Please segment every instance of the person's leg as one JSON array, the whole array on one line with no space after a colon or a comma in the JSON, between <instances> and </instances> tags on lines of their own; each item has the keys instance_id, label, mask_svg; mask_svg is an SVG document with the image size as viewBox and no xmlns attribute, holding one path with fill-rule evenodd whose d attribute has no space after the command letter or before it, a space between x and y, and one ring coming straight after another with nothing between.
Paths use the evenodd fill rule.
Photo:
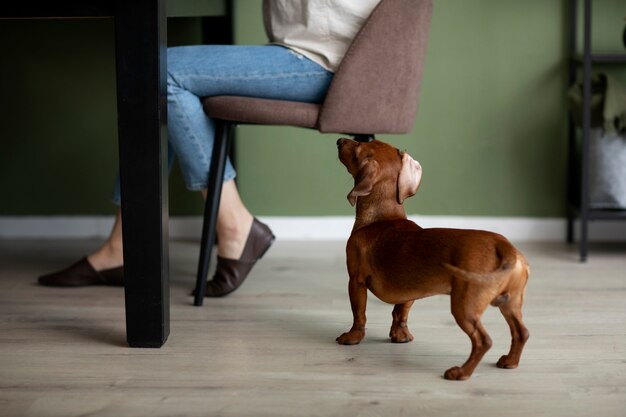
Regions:
<instances>
[{"instance_id":1,"label":"person's leg","mask_svg":"<svg viewBox=\"0 0 626 417\"><path fill-rule=\"evenodd\" d=\"M218 253L225 258L237 259L241 256L253 219L251 214L244 205L237 190L234 180L229 180L224 183L222 191L218 216L217 233L221 238L218 247ZM109 269L123 265L123 252L122 229L121 210L118 209L110 235L101 247L87 257L90 264L97 270ZM206 199L206 189L202 193Z\"/></svg>"},{"instance_id":2,"label":"person's leg","mask_svg":"<svg viewBox=\"0 0 626 417\"><path fill-rule=\"evenodd\" d=\"M123 252L122 229L121 210L118 208L113 227L109 236L103 245L96 251L87 257L88 261L96 271L99 271L114 268L123 265Z\"/></svg>"},{"instance_id":3,"label":"person's leg","mask_svg":"<svg viewBox=\"0 0 626 417\"><path fill-rule=\"evenodd\" d=\"M253 217L243 203L240 197L234 180L228 180L223 185L218 213L218 219L216 227L216 232L219 237L218 246L218 254L224 258L235 259L239 259L242 253L251 227L253 222ZM202 194L206 199L206 190L202 190Z\"/></svg>"},{"instance_id":4,"label":"person's leg","mask_svg":"<svg viewBox=\"0 0 626 417\"><path fill-rule=\"evenodd\" d=\"M221 46L209 45L169 48L168 53L168 131L170 143L178 158L187 187L191 190L205 191L213 147L214 133L214 122L204 113L201 97L221 95L234 95L308 102L322 102L333 75L317 64L283 47L277 46ZM217 221L218 255L223 258L238 259L243 251L252 222L252 216L242 203L233 179L236 174L229 161L224 174L225 185L222 192Z\"/></svg>"},{"instance_id":5,"label":"person's leg","mask_svg":"<svg viewBox=\"0 0 626 417\"><path fill-rule=\"evenodd\" d=\"M217 233L220 238L218 245L218 252L222 257L239 260L254 218L242 202L233 179L224 183L222 190L218 215ZM123 252L122 229L121 210L118 209L110 235L101 247L86 258L96 271L123 266ZM202 193L206 199L206 189Z\"/></svg>"},{"instance_id":6,"label":"person's leg","mask_svg":"<svg viewBox=\"0 0 626 417\"><path fill-rule=\"evenodd\" d=\"M169 141L178 159L188 189L200 191L206 188L215 132L214 123L204 112L201 98L219 95L233 95L307 102L322 102L333 75L314 62L279 46L235 46L201 45L168 49L168 133ZM237 176L229 161L225 169L224 182Z\"/></svg>"},{"instance_id":7,"label":"person's leg","mask_svg":"<svg viewBox=\"0 0 626 417\"><path fill-rule=\"evenodd\" d=\"M187 188L191 190L203 191L205 195L214 137L214 123L203 111L201 98L218 95L235 95L318 103L323 101L333 75L317 64L300 55L280 46L203 46L168 48L168 134L170 149L170 166L174 152L178 158ZM229 160L226 167L217 222L218 256L230 260L237 260L242 254L252 231L256 230L253 217L241 202L234 180L236 173ZM122 241L121 218L118 210L115 224L108 239L100 249L88 256L89 263L98 271L121 265ZM114 189L113 203L121 205L119 178Z\"/></svg>"}]
</instances>

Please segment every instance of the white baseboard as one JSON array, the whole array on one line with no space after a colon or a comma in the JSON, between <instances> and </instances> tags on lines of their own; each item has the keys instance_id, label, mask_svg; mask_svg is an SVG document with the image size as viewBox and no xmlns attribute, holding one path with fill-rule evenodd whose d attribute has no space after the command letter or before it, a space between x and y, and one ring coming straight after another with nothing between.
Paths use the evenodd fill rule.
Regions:
<instances>
[{"instance_id":1,"label":"white baseboard","mask_svg":"<svg viewBox=\"0 0 626 417\"><path fill-rule=\"evenodd\" d=\"M107 216L0 216L0 239L45 239L68 238L101 238L107 236L111 230L113 223L113 217Z\"/></svg>"},{"instance_id":2,"label":"white baseboard","mask_svg":"<svg viewBox=\"0 0 626 417\"><path fill-rule=\"evenodd\" d=\"M417 216L409 217L423 227L442 227L489 230L503 234L513 241L565 241L566 222L564 218L481 217L441 216ZM73 217L57 216L44 217L32 216L0 216L0 239L53 239L76 238L105 238L112 228L113 218L106 216L77 216ZM347 216L325 217L262 217L258 218L269 225L278 239L285 240L347 240L351 230L354 218ZM626 221L597 221L590 224L590 241L626 241ZM200 239L202 219L198 216L191 217L172 217L170 221L170 239Z\"/></svg>"}]
</instances>

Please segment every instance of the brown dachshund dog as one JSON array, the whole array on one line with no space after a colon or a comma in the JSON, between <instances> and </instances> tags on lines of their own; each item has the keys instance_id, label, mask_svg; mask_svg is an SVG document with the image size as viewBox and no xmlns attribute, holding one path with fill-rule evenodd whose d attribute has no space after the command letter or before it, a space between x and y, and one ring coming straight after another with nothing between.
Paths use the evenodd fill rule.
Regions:
<instances>
[{"instance_id":1,"label":"brown dachshund dog","mask_svg":"<svg viewBox=\"0 0 626 417\"><path fill-rule=\"evenodd\" d=\"M346 138L337 141L340 160L354 178L355 185L348 195L349 204L356 205L356 220L346 249L349 278L349 295L354 321L351 329L337 338L338 343L346 345L358 344L365 336L367 289L383 301L394 305L390 335L392 343L412 342L413 338L407 326L408 314L414 300L438 294L449 294L451 298L451 311L457 323L471 340L472 348L469 358L462 366L449 368L443 376L451 380L464 380L469 378L484 355L492 345L491 339L481 323L481 317L488 305L498 306L510 328L512 339L510 352L499 359L497 367L509 369L516 368L529 333L522 321L522 306L529 273L528 265L523 255L503 236L485 231L436 228L423 229L407 218L402 202L417 192L422 173L420 165L406 153L378 140L363 144Z\"/></svg>"}]
</instances>

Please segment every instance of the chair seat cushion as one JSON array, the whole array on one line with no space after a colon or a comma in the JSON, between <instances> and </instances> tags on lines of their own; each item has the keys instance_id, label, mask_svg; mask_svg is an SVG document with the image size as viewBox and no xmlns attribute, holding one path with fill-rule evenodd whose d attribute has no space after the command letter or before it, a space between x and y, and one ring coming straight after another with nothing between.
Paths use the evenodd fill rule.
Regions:
<instances>
[{"instance_id":1,"label":"chair seat cushion","mask_svg":"<svg viewBox=\"0 0 626 417\"><path fill-rule=\"evenodd\" d=\"M321 105L307 103L236 96L216 96L205 99L203 103L206 114L213 118L246 124L281 125L295 126L316 129Z\"/></svg>"}]
</instances>

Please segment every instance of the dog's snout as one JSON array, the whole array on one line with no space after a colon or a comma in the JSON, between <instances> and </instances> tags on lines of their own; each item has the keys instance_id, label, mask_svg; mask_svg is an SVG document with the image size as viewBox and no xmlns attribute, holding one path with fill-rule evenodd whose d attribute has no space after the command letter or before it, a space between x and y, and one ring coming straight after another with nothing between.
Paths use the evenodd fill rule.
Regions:
<instances>
[{"instance_id":1,"label":"dog's snout","mask_svg":"<svg viewBox=\"0 0 626 417\"><path fill-rule=\"evenodd\" d=\"M351 144L359 145L359 143L354 141L354 140L347 138L341 138L337 140L337 147L340 148L344 145L348 143L353 143Z\"/></svg>"},{"instance_id":2,"label":"dog's snout","mask_svg":"<svg viewBox=\"0 0 626 417\"><path fill-rule=\"evenodd\" d=\"M350 141L350 139L342 138L341 139L337 139L337 149L341 149L342 146L346 144L346 143Z\"/></svg>"}]
</instances>

